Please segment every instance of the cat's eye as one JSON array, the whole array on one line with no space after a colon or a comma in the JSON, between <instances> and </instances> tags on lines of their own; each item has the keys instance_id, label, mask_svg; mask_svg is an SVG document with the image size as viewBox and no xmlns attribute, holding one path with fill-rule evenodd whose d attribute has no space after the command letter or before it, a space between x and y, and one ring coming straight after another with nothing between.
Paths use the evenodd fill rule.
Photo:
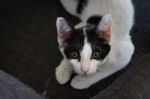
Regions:
<instances>
[{"instance_id":1,"label":"cat's eye","mask_svg":"<svg viewBox=\"0 0 150 99\"><path fill-rule=\"evenodd\" d=\"M97 51L96 51L92 53L91 59L96 59L100 58L101 54L101 52Z\"/></svg>"},{"instance_id":2,"label":"cat's eye","mask_svg":"<svg viewBox=\"0 0 150 99\"><path fill-rule=\"evenodd\" d=\"M75 59L79 59L80 57L79 53L77 52L72 52L70 55L71 58Z\"/></svg>"}]
</instances>

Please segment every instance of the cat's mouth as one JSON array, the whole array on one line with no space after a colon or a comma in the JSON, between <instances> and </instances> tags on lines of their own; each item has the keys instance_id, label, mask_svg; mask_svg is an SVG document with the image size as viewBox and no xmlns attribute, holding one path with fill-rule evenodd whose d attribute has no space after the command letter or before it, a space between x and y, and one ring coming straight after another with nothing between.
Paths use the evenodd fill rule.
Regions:
<instances>
[{"instance_id":1,"label":"cat's mouth","mask_svg":"<svg viewBox=\"0 0 150 99\"><path fill-rule=\"evenodd\" d=\"M85 76L92 75L100 71L101 70L97 70L94 72L89 72L91 73L87 72L88 73L83 72L77 73L77 74Z\"/></svg>"}]
</instances>

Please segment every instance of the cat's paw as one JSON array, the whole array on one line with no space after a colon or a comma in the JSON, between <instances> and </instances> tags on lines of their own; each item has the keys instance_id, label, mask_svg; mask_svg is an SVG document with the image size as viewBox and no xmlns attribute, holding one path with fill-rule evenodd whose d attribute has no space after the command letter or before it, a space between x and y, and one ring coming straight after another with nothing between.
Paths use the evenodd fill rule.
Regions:
<instances>
[{"instance_id":1,"label":"cat's paw","mask_svg":"<svg viewBox=\"0 0 150 99\"><path fill-rule=\"evenodd\" d=\"M63 68L65 67L61 65L57 67L56 70L56 74L55 72L56 77L56 81L57 80L59 84L63 84L67 83L70 78L71 74L71 72L69 68Z\"/></svg>"},{"instance_id":2,"label":"cat's paw","mask_svg":"<svg viewBox=\"0 0 150 99\"><path fill-rule=\"evenodd\" d=\"M71 86L76 89L81 89L79 90L89 88L91 86L87 83L89 82L86 82L86 78L85 80L84 76L83 76L77 75L79 76L74 77L72 81L71 82Z\"/></svg>"}]
</instances>

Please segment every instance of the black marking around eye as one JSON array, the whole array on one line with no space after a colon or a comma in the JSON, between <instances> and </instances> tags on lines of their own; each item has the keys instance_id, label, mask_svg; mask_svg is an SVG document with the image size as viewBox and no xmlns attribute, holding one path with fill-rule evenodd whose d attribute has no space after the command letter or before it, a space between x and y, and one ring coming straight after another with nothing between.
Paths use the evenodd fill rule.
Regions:
<instances>
[{"instance_id":1,"label":"black marking around eye","mask_svg":"<svg viewBox=\"0 0 150 99\"><path fill-rule=\"evenodd\" d=\"M88 1L86 0L79 0L77 7L77 11L75 11L79 14L81 14L85 6L87 5Z\"/></svg>"},{"instance_id":2,"label":"black marking around eye","mask_svg":"<svg viewBox=\"0 0 150 99\"><path fill-rule=\"evenodd\" d=\"M90 44L91 44L92 49L93 53L95 51L101 51L101 57L99 57L99 61L101 59L103 59L107 56L110 51L111 47L109 44L105 43L105 40L104 39L99 37L96 31L96 26L92 28L86 28L87 39Z\"/></svg>"},{"instance_id":3,"label":"black marking around eye","mask_svg":"<svg viewBox=\"0 0 150 99\"><path fill-rule=\"evenodd\" d=\"M67 40L67 44L64 49L64 53L67 58L70 59L71 59L70 54L71 53L75 51L75 52L79 52L79 54L82 49L84 44L84 39L83 30L81 29L76 29L78 30L73 29L72 33L71 38ZM80 60L80 59L81 58L77 59Z\"/></svg>"}]
</instances>

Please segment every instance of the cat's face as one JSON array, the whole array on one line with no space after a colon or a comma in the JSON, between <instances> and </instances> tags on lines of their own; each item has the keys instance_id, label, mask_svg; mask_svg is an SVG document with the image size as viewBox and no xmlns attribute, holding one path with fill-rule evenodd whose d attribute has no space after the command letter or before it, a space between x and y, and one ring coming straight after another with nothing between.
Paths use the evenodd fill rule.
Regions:
<instances>
[{"instance_id":1,"label":"cat's face","mask_svg":"<svg viewBox=\"0 0 150 99\"><path fill-rule=\"evenodd\" d=\"M88 25L84 27L77 29L72 28L66 23L65 19L61 18L58 18L57 21L58 40L58 41L60 48L60 50L63 55L72 65L76 73L81 74L91 74L96 72L99 66L101 66L104 62L106 58L109 53L110 49L111 48L109 44L110 36L110 32L111 32L110 28L111 24L109 19L107 17L102 19L103 22L97 25Z\"/></svg>"}]
</instances>

